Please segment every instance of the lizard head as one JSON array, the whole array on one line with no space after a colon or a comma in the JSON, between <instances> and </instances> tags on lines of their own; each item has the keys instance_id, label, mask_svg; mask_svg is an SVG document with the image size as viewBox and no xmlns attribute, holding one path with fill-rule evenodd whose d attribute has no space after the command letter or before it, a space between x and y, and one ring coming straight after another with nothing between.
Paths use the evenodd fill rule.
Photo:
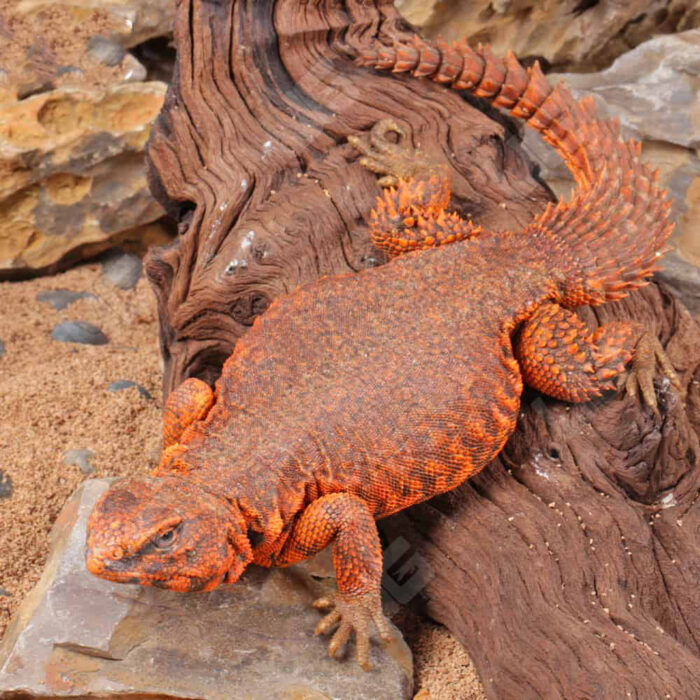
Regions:
<instances>
[{"instance_id":1,"label":"lizard head","mask_svg":"<svg viewBox=\"0 0 700 700\"><path fill-rule=\"evenodd\" d=\"M90 516L88 524L86 555L87 568L94 575L116 582L149 585L181 592L211 590L221 583L236 581L253 557L243 518L237 506L210 493L196 484L176 477L157 478L131 478L118 481L100 498Z\"/></svg>"}]
</instances>

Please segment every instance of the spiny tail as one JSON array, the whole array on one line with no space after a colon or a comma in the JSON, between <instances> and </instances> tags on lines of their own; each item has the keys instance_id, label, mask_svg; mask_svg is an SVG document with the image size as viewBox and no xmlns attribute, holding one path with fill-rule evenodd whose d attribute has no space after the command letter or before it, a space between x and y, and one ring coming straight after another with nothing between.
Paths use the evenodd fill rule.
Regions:
<instances>
[{"instance_id":1,"label":"spiny tail","mask_svg":"<svg viewBox=\"0 0 700 700\"><path fill-rule=\"evenodd\" d=\"M509 109L512 115L522 119L556 149L576 180L578 190L571 201L549 206L525 231L561 274L560 302L565 305L598 304L625 296L631 290L647 283L650 275L656 270L673 226L670 222L670 203L665 193L658 185L658 175L640 160L640 144L621 141L618 122L599 120L591 97L576 102L562 82L552 89L537 63L525 70L511 51L503 60L495 58L488 47L470 48L465 42L449 45L443 42L433 44L416 37L412 44L389 47L378 45L362 52L357 60L359 64L393 72L410 72L490 100L496 106Z\"/></svg>"}]
</instances>

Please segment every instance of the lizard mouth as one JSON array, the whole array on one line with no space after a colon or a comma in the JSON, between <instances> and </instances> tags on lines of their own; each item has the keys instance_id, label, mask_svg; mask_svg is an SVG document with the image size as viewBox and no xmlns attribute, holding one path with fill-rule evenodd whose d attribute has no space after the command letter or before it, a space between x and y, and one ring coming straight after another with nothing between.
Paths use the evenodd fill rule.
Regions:
<instances>
[{"instance_id":1,"label":"lizard mouth","mask_svg":"<svg viewBox=\"0 0 700 700\"><path fill-rule=\"evenodd\" d=\"M120 571L110 566L106 566L104 560L96 556L88 556L86 560L86 565L89 572L94 575L100 578L119 583L141 583L142 578L136 575L128 571Z\"/></svg>"}]
</instances>

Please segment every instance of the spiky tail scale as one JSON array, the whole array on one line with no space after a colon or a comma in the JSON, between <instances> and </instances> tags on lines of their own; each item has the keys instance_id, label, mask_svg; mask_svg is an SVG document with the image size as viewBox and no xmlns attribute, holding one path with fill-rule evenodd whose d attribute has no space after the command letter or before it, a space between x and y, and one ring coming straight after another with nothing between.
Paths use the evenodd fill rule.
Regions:
<instances>
[{"instance_id":1,"label":"spiky tail scale","mask_svg":"<svg viewBox=\"0 0 700 700\"><path fill-rule=\"evenodd\" d=\"M599 120L591 97L576 102L562 82L552 89L537 63L525 70L511 51L502 59L495 58L488 47L471 48L464 42L451 45L441 42L433 44L416 37L412 44L389 47L378 44L362 52L357 59L359 64L377 69L411 73L416 77L425 77L489 100L496 106L505 108L541 134L563 159L576 181L578 189L572 200L549 206L527 229L526 233L561 275L559 301L564 305L598 304L625 296L631 290L647 283L650 275L656 270L673 226L670 222L670 204L664 191L658 185L657 174L641 161L639 143L621 141L618 122Z\"/></svg>"}]
</instances>

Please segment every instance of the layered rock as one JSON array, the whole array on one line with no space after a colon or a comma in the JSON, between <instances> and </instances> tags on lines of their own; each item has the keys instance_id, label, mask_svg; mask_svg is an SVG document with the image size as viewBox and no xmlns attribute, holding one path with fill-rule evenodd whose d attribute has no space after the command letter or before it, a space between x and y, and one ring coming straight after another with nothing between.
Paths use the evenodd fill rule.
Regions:
<instances>
[{"instance_id":1,"label":"layered rock","mask_svg":"<svg viewBox=\"0 0 700 700\"><path fill-rule=\"evenodd\" d=\"M315 699L336 697L390 699L411 697L412 681L412 656L398 633L384 652L374 643L372 650L373 671L363 673L352 658L339 661L327 657L326 640L312 635L320 614L309 605L315 595L323 594L329 583L320 569L297 567L269 571L252 568L239 583L204 594L184 594L106 582L89 575L84 564L85 525L93 504L109 484L105 479L86 481L62 511L51 534L52 551L41 579L14 617L0 647L0 697L51 698L75 697L108 699L146 697L212 700L284 698Z\"/></svg>"},{"instance_id":2,"label":"layered rock","mask_svg":"<svg viewBox=\"0 0 700 700\"><path fill-rule=\"evenodd\" d=\"M110 240L159 219L164 214L149 192L144 170L144 147L165 95L165 84L155 83L131 83L105 88L63 88L0 106L0 273L50 270L87 245L93 255L98 244L109 245Z\"/></svg>"},{"instance_id":3,"label":"layered rock","mask_svg":"<svg viewBox=\"0 0 700 700\"><path fill-rule=\"evenodd\" d=\"M151 196L145 180L144 151L151 125L162 105L166 88L164 82L144 82L148 69L125 49L170 31L174 3L161 0L138 2L123 0L0 1L0 279L52 271L118 243L153 236L153 225L164 214ZM155 237L160 242L169 237L161 229Z\"/></svg>"},{"instance_id":4,"label":"layered rock","mask_svg":"<svg viewBox=\"0 0 700 700\"><path fill-rule=\"evenodd\" d=\"M492 44L495 53L500 55L511 49L521 58L537 57L558 68L569 70L594 70L608 65L614 58L653 35L689 29L700 24L700 8L687 0L632 0L625 2L610 0L456 0L449 2L438 0L396 0L396 5L408 20L417 25L430 37L441 36L448 40L465 37L473 43L482 42Z\"/></svg>"}]
</instances>

